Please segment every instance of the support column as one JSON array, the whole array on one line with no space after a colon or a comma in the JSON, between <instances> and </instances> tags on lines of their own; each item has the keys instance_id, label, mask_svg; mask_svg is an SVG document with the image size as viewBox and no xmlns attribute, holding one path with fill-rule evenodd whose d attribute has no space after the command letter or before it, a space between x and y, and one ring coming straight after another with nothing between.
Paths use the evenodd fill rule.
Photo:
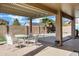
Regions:
<instances>
[{"instance_id":1,"label":"support column","mask_svg":"<svg viewBox=\"0 0 79 59\"><path fill-rule=\"evenodd\" d=\"M7 30L7 34L9 34L9 22L7 22L7 27L6 25Z\"/></svg>"},{"instance_id":2,"label":"support column","mask_svg":"<svg viewBox=\"0 0 79 59\"><path fill-rule=\"evenodd\" d=\"M30 33L32 33L32 18L30 18Z\"/></svg>"},{"instance_id":3,"label":"support column","mask_svg":"<svg viewBox=\"0 0 79 59\"><path fill-rule=\"evenodd\" d=\"M40 33L40 25L39 27L39 35Z\"/></svg>"},{"instance_id":4,"label":"support column","mask_svg":"<svg viewBox=\"0 0 79 59\"><path fill-rule=\"evenodd\" d=\"M7 34L9 34L9 25L7 25Z\"/></svg>"},{"instance_id":5,"label":"support column","mask_svg":"<svg viewBox=\"0 0 79 59\"><path fill-rule=\"evenodd\" d=\"M27 36L29 33L29 27L28 26L26 27L27 31Z\"/></svg>"},{"instance_id":6,"label":"support column","mask_svg":"<svg viewBox=\"0 0 79 59\"><path fill-rule=\"evenodd\" d=\"M74 40L75 37L75 18L73 18L71 22L71 35Z\"/></svg>"},{"instance_id":7,"label":"support column","mask_svg":"<svg viewBox=\"0 0 79 59\"><path fill-rule=\"evenodd\" d=\"M72 15L73 15L71 23L71 35L74 40L75 36L75 8L73 8L72 11Z\"/></svg>"},{"instance_id":8,"label":"support column","mask_svg":"<svg viewBox=\"0 0 79 59\"><path fill-rule=\"evenodd\" d=\"M59 7L58 12L56 18L56 42L57 46L62 46L62 18L61 9Z\"/></svg>"}]
</instances>

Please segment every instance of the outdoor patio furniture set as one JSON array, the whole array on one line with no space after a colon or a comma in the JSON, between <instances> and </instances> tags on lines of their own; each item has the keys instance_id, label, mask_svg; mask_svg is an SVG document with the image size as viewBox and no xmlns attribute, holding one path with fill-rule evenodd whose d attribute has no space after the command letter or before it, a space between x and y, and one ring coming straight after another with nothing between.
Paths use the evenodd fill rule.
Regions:
<instances>
[{"instance_id":1,"label":"outdoor patio furniture set","mask_svg":"<svg viewBox=\"0 0 79 59\"><path fill-rule=\"evenodd\" d=\"M29 44L33 44L37 45L38 44L38 40L42 37L43 39L42 35L36 34L31 34L27 35L21 34L17 34L19 35L15 35L16 40L17 38L18 47L21 48L25 46L28 46ZM26 43L27 43L27 44L26 45Z\"/></svg>"}]
</instances>

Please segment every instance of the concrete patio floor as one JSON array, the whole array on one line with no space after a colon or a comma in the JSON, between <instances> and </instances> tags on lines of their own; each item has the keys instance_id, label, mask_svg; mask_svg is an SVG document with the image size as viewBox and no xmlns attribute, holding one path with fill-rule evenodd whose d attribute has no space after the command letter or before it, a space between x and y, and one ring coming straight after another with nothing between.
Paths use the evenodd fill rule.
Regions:
<instances>
[{"instance_id":1,"label":"concrete patio floor","mask_svg":"<svg viewBox=\"0 0 79 59\"><path fill-rule=\"evenodd\" d=\"M36 45L38 46L34 45L30 45L22 48L16 48L15 45L8 45L8 47L5 43L5 45L1 45L0 48L0 56L78 56L78 53L70 51L63 49L62 49L55 47L44 45L38 45L40 46Z\"/></svg>"},{"instance_id":2,"label":"concrete patio floor","mask_svg":"<svg viewBox=\"0 0 79 59\"><path fill-rule=\"evenodd\" d=\"M65 50L61 49L60 49L53 47L47 46L49 47L47 47L35 55L36 56L78 56L78 53Z\"/></svg>"},{"instance_id":3,"label":"concrete patio floor","mask_svg":"<svg viewBox=\"0 0 79 59\"><path fill-rule=\"evenodd\" d=\"M29 53L30 52L34 50L43 46L43 45L38 46L37 44L37 46L32 44L29 45L25 47L21 48L17 48L16 45L10 45L4 44L6 45L0 45L0 56L22 56Z\"/></svg>"},{"instance_id":4,"label":"concrete patio floor","mask_svg":"<svg viewBox=\"0 0 79 59\"><path fill-rule=\"evenodd\" d=\"M39 45L30 44L28 45L26 44L26 47L23 47L23 48L18 48L16 47L17 46L17 44L14 44L14 45L7 45L8 44L0 45L0 56L34 56L34 55L40 55L41 54L41 56L45 56L45 55L52 56L56 55L56 52L59 51L59 49L62 51L64 50L65 51L64 53L67 55L71 55L73 51L74 52L74 51L79 51L79 45L78 45L79 39L77 38L77 39L71 39L63 43L63 46L62 47L56 47L54 42L55 41L55 34L49 34L50 35L46 34L43 39L42 38L40 42L41 44ZM61 53L59 52L57 55L61 55L61 56L64 55L63 52L62 52ZM47 54L46 53L43 55L43 52L47 51L46 52L51 52L51 53ZM66 51L68 52L71 53L71 54L67 54L65 53ZM77 55L78 55L78 52L77 52ZM53 35L53 36L52 35ZM50 40L49 40L50 39ZM43 40L43 41L42 41ZM52 52L51 51L52 51ZM74 55L74 54L73 54Z\"/></svg>"},{"instance_id":5,"label":"concrete patio floor","mask_svg":"<svg viewBox=\"0 0 79 59\"><path fill-rule=\"evenodd\" d=\"M79 44L78 46L79 42L79 38L75 39L72 39L65 42L64 42L62 47L59 48L71 51L78 51L79 54Z\"/></svg>"}]
</instances>

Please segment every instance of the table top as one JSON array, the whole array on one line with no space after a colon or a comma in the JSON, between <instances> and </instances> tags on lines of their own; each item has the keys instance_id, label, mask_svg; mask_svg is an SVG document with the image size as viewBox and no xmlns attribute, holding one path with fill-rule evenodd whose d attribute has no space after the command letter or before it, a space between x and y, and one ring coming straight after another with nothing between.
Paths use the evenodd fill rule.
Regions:
<instances>
[{"instance_id":1,"label":"table top","mask_svg":"<svg viewBox=\"0 0 79 59\"><path fill-rule=\"evenodd\" d=\"M16 37L27 37L28 35L21 34L17 34L17 35L14 36Z\"/></svg>"},{"instance_id":2,"label":"table top","mask_svg":"<svg viewBox=\"0 0 79 59\"><path fill-rule=\"evenodd\" d=\"M78 56L78 53L73 52L69 51L56 48L52 47L47 47L41 51L34 56Z\"/></svg>"}]
</instances>

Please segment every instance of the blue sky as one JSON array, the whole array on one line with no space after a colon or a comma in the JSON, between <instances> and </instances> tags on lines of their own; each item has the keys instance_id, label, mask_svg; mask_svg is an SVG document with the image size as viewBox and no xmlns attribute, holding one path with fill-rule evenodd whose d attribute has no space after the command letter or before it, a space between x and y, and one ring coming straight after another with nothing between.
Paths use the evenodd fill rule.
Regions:
<instances>
[{"instance_id":1,"label":"blue sky","mask_svg":"<svg viewBox=\"0 0 79 59\"><path fill-rule=\"evenodd\" d=\"M32 22L35 23L40 23L42 18L36 18L35 20L34 18ZM56 19L56 17L54 16L50 16L46 17L48 18L55 21Z\"/></svg>"},{"instance_id":2,"label":"blue sky","mask_svg":"<svg viewBox=\"0 0 79 59\"><path fill-rule=\"evenodd\" d=\"M29 23L28 17L20 16L9 14L4 13L0 13L0 19L1 19L5 20L9 22L9 25L12 25L15 19L18 19L20 23L22 26L26 26L30 24ZM38 24L36 23L40 24L41 23L41 19L43 18L35 18L37 19L31 19L33 20L32 23L34 24ZM66 18L62 18L63 20L63 24L69 22L67 21L71 21L70 20ZM48 18L54 20L55 22L56 18L55 16L54 16L48 16ZM79 30L79 27L77 25L76 28L78 27ZM77 20L77 22L78 22L78 21Z\"/></svg>"},{"instance_id":3,"label":"blue sky","mask_svg":"<svg viewBox=\"0 0 79 59\"><path fill-rule=\"evenodd\" d=\"M24 24L28 25L29 23L28 17L20 16L9 14L4 13L0 13L0 19L1 19L5 20L9 22L9 25L12 25L15 19L18 19L21 25L26 25ZM32 22L35 23L40 23L41 21L39 20L43 18L36 18L35 20L34 18ZM55 21L55 16L49 16L47 17Z\"/></svg>"},{"instance_id":4,"label":"blue sky","mask_svg":"<svg viewBox=\"0 0 79 59\"><path fill-rule=\"evenodd\" d=\"M8 14L4 13L0 13L0 19L5 20L9 22L9 25L12 25L15 19L18 19L21 24L22 25L23 25L27 22L28 22L27 18L28 20L28 17L20 16Z\"/></svg>"},{"instance_id":5,"label":"blue sky","mask_svg":"<svg viewBox=\"0 0 79 59\"><path fill-rule=\"evenodd\" d=\"M63 16L62 20L62 24L64 24L70 22L71 22L71 20L67 18L64 18Z\"/></svg>"},{"instance_id":6,"label":"blue sky","mask_svg":"<svg viewBox=\"0 0 79 59\"><path fill-rule=\"evenodd\" d=\"M9 14L4 13L0 13L0 19L1 19L5 20L9 22L9 25L12 25L15 19L17 18L22 26L26 26L30 24L29 23L28 17L20 16ZM41 19L43 18L37 18L36 19L32 19L33 21L32 20L33 25L35 23L39 23L37 24L41 23ZM66 18L62 18L63 20L63 24L69 21L70 21L70 20ZM56 18L55 16L54 16L48 16L48 18L54 20L55 22ZM79 25L76 25L76 29L79 29ZM75 21L79 23L79 17L78 20L76 19L78 21Z\"/></svg>"}]
</instances>

